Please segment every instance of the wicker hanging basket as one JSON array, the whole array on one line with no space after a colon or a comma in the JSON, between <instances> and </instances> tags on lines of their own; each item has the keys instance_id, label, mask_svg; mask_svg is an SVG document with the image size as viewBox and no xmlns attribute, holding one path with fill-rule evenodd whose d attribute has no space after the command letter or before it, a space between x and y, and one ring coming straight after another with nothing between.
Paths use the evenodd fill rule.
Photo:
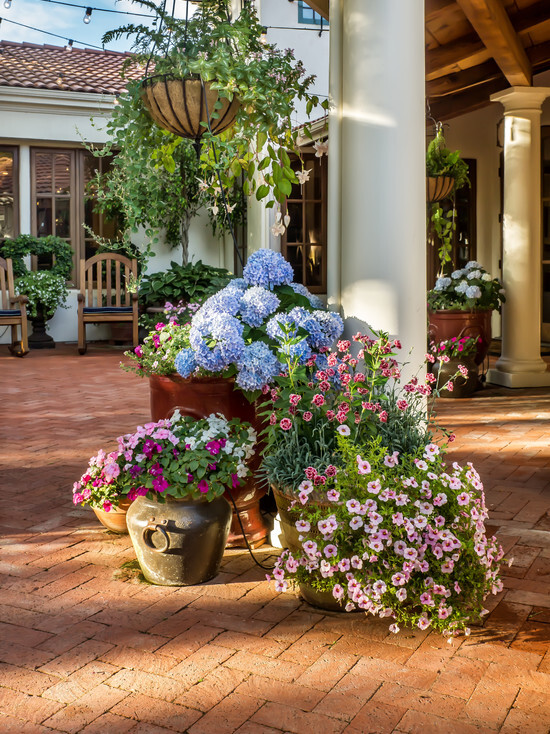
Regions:
<instances>
[{"instance_id":1,"label":"wicker hanging basket","mask_svg":"<svg viewBox=\"0 0 550 734\"><path fill-rule=\"evenodd\" d=\"M438 176L432 177L428 176L426 180L426 198L428 203L433 203L444 199L450 196L454 188L455 182L454 178L446 176Z\"/></svg>"},{"instance_id":2,"label":"wicker hanging basket","mask_svg":"<svg viewBox=\"0 0 550 734\"><path fill-rule=\"evenodd\" d=\"M182 137L197 140L208 130L208 119L213 134L218 134L229 128L234 122L240 106L240 101L236 97L231 101L218 95L218 90L212 89L210 81L203 84L200 78L177 79L169 75L158 75L145 78L142 82L142 99L153 119L159 127ZM218 98L223 106L219 109L214 109ZM213 117L214 112L218 117Z\"/></svg>"}]
</instances>

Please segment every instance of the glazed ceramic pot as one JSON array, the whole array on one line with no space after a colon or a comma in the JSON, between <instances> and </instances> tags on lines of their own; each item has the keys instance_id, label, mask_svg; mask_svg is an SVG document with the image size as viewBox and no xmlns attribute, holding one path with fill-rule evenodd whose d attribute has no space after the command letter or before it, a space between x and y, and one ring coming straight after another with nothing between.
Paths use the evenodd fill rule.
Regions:
<instances>
[{"instance_id":1,"label":"glazed ceramic pot","mask_svg":"<svg viewBox=\"0 0 550 734\"><path fill-rule=\"evenodd\" d=\"M446 363L435 362L432 368L433 373L437 379L437 384L440 390L440 397L449 398L465 398L469 397L478 389L479 385L478 366L475 360L475 355L470 355L466 357L456 358L452 358ZM467 376L460 374L454 379L452 391L450 390L441 389L457 372L460 364L467 368L468 372Z\"/></svg>"},{"instance_id":2,"label":"glazed ceramic pot","mask_svg":"<svg viewBox=\"0 0 550 734\"><path fill-rule=\"evenodd\" d=\"M283 545L293 553L297 555L302 553L302 546L299 540L299 533L295 527L296 515L291 511L290 507L296 498L296 494L289 488L279 488L272 485L272 489L280 519ZM307 584L299 584L301 598L312 606L328 611L344 612L344 606L328 591L320 591ZM329 503L319 501L318 505L328 509ZM309 503L315 500L310 496Z\"/></svg>"},{"instance_id":3,"label":"glazed ceramic pot","mask_svg":"<svg viewBox=\"0 0 550 734\"><path fill-rule=\"evenodd\" d=\"M184 415L199 419L206 417L212 413L221 413L228 419L239 418L252 424L258 433L260 428L260 423L256 416L255 405L250 403L239 390L234 390L234 379L218 377L193 377L185 379L175 374L167 376L154 375L149 378L150 390L150 404L152 420L156 421L170 417L176 408ZM260 500L265 494L266 488L254 474L260 466L260 446L249 464L253 474L242 481L239 487L231 490L231 494L238 510L249 544L253 547L258 547L266 541L268 530L260 511ZM244 547L245 543L236 513L234 511L228 539L228 547Z\"/></svg>"},{"instance_id":4,"label":"glazed ceramic pot","mask_svg":"<svg viewBox=\"0 0 550 734\"><path fill-rule=\"evenodd\" d=\"M127 523L126 521L127 511L131 504L130 500L124 498L119 501L118 506L113 505L109 512L99 508L93 507L92 508L96 516L102 525L109 530L119 533L128 533Z\"/></svg>"},{"instance_id":5,"label":"glazed ceramic pot","mask_svg":"<svg viewBox=\"0 0 550 734\"><path fill-rule=\"evenodd\" d=\"M153 584L171 586L186 586L204 583L218 574L224 551L231 521L231 508L223 495L209 502L205 499L176 499L167 497L164 503L145 497L139 497L132 503L127 515L128 530L142 571L146 579Z\"/></svg>"}]
</instances>

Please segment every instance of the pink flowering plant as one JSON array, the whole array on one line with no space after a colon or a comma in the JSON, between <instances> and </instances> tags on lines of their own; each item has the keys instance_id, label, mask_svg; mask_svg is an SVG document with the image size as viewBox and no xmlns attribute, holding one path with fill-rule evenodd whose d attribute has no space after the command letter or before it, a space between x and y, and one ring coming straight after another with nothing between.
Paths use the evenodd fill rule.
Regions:
<instances>
[{"instance_id":1,"label":"pink flowering plant","mask_svg":"<svg viewBox=\"0 0 550 734\"><path fill-rule=\"evenodd\" d=\"M109 466L103 470L94 493L87 494L88 483L95 481L91 473L87 481L76 483L73 492L74 503L90 503L95 505L103 499L102 509L108 510L114 495L104 496L105 492L114 491L132 501L140 496L153 497L162 503L166 497L211 500L223 494L227 488L236 488L250 472L248 463L254 454L256 434L251 425L236 418L228 421L222 414L213 414L198 420L175 411L171 418L139 426L136 431L118 438L118 451L108 454ZM113 474L116 480L113 490L109 479ZM90 466L96 468L97 462L94 458Z\"/></svg>"},{"instance_id":2,"label":"pink flowering plant","mask_svg":"<svg viewBox=\"0 0 550 734\"><path fill-rule=\"evenodd\" d=\"M305 584L319 591L330 592L346 611L359 610L390 620L390 631L397 633L401 625L435 629L451 639L462 631L469 635L469 624L484 613L483 602L487 595L503 590L498 568L504 553L495 538L487 536L485 526L487 515L482 483L473 465L446 467L437 444L429 443L415 452L404 454L386 449L380 437L360 445L349 435L339 435L338 450L342 460L340 468L327 467L322 475L313 466L306 469L299 497L292 508L300 546L283 551L272 574L278 591L286 591L289 585ZM323 503L318 503L319 486L323 487Z\"/></svg>"},{"instance_id":3,"label":"pink flowering plant","mask_svg":"<svg viewBox=\"0 0 550 734\"><path fill-rule=\"evenodd\" d=\"M90 458L88 467L78 482L73 484L73 504L89 504L93 507L109 512L113 507L117 507L120 500L125 495L120 479L121 469L117 460L119 455L117 451L107 453L102 449L94 456Z\"/></svg>"},{"instance_id":4,"label":"pink flowering plant","mask_svg":"<svg viewBox=\"0 0 550 734\"><path fill-rule=\"evenodd\" d=\"M416 376L401 386L401 367L395 356L402 345L383 332L372 332L372 336L357 334L353 337L354 352L350 340L339 340L335 351L324 350L320 356L314 355L303 365L293 358L291 349L287 349L287 363L281 375L275 378L275 386L265 391L266 397L264 416L269 425L265 432L267 445L262 464L268 483L283 487L298 487L304 478L304 470L311 465L318 471L316 482L322 484L326 466L341 464L338 436L348 437L361 446L378 436L391 451L413 452L431 441L433 433L433 415L425 410L426 397L434 394L436 377L428 372L422 379Z\"/></svg>"},{"instance_id":5,"label":"pink flowering plant","mask_svg":"<svg viewBox=\"0 0 550 734\"><path fill-rule=\"evenodd\" d=\"M147 377L154 375L169 375L175 372L174 362L179 352L189 346L190 322L185 320L188 314L188 308L183 313L171 318L168 323L159 322L143 341L143 343L124 353L130 360L129 364L121 363L122 370L133 372L140 376Z\"/></svg>"},{"instance_id":6,"label":"pink flowering plant","mask_svg":"<svg viewBox=\"0 0 550 734\"><path fill-rule=\"evenodd\" d=\"M476 352L479 342L482 342L481 337L453 337L450 339L437 342L431 341L429 353L437 360L443 362L447 362L453 359L470 356Z\"/></svg>"}]
</instances>

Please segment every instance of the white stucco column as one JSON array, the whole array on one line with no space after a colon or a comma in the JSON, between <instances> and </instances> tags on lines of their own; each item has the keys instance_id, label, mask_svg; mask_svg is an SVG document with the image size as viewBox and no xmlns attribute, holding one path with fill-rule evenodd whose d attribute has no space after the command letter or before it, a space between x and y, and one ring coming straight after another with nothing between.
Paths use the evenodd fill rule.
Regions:
<instances>
[{"instance_id":1,"label":"white stucco column","mask_svg":"<svg viewBox=\"0 0 550 734\"><path fill-rule=\"evenodd\" d=\"M20 234L31 234L31 182L30 159L30 146L22 143L19 147L19 224Z\"/></svg>"},{"instance_id":2,"label":"white stucco column","mask_svg":"<svg viewBox=\"0 0 550 734\"><path fill-rule=\"evenodd\" d=\"M334 104L329 123L329 302L339 301L350 333L370 327L384 330L403 341L402 356L414 366L421 364L426 348L425 114L424 101L424 0L331 0L330 11L331 35L331 94ZM414 348L412 357L406 357L409 348Z\"/></svg>"},{"instance_id":3,"label":"white stucco column","mask_svg":"<svg viewBox=\"0 0 550 734\"><path fill-rule=\"evenodd\" d=\"M502 272L506 298L502 313L502 353L494 368L488 371L487 381L509 387L530 387L550 385L550 374L540 352L541 330L541 207L540 119L542 102L550 95L550 87L513 87L490 97L504 105L505 132L504 149L504 192Z\"/></svg>"}]
</instances>

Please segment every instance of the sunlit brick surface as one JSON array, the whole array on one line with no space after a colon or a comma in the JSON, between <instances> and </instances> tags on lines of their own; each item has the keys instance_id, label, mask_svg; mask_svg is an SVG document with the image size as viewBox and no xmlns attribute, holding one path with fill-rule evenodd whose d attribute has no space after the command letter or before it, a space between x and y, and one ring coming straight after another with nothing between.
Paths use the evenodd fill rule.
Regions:
<instances>
[{"instance_id":1,"label":"sunlit brick surface","mask_svg":"<svg viewBox=\"0 0 550 734\"><path fill-rule=\"evenodd\" d=\"M440 401L440 419L458 433L450 455L458 461L472 460L484 479L492 523L514 564L505 570L505 592L489 600L490 615L468 640L449 645L437 634L416 630L389 635L386 620L373 620L357 615L326 615L301 603L294 594L277 595L243 550L227 551L221 575L207 586L182 588L155 587L144 584L121 566L134 558L128 537L106 533L90 510L72 506L70 489L97 448L113 446L113 438L148 419L148 383L120 370L121 349L92 345L86 356L78 356L76 346L59 346L56 350L32 353L22 360L9 356L6 347L0 347L1 407L1 466L0 733L61 732L92 734L159 734L163 732L266 734L281 732L324 734L346 732L456 733L492 732L548 734L550 720L550 392L486 388L471 399ZM273 548L258 550L261 559L272 560Z\"/></svg>"}]
</instances>

